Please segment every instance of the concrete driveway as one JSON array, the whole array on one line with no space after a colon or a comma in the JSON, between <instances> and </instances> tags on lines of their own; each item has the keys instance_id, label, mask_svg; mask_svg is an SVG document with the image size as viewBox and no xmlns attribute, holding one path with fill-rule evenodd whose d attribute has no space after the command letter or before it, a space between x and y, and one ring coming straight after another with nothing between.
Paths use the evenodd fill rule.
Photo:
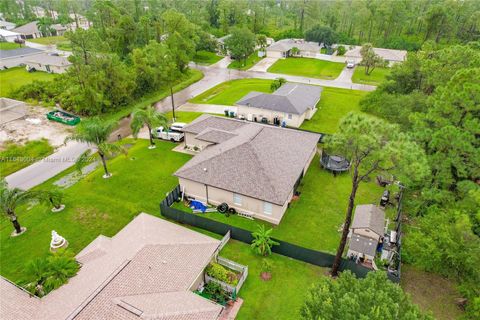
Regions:
<instances>
[{"instance_id":1,"label":"concrete driveway","mask_svg":"<svg viewBox=\"0 0 480 320\"><path fill-rule=\"evenodd\" d=\"M268 68L274 64L280 58L271 58L267 57L261 60L256 64L247 71L262 72L267 72Z\"/></svg>"},{"instance_id":2,"label":"concrete driveway","mask_svg":"<svg viewBox=\"0 0 480 320\"><path fill-rule=\"evenodd\" d=\"M41 160L6 177L9 187L16 187L22 189L27 190L44 182L65 170L74 165L78 157L90 147L88 145L76 142L70 142L65 146L61 147L53 154ZM29 161L29 159L24 159L24 161Z\"/></svg>"},{"instance_id":3,"label":"concrete driveway","mask_svg":"<svg viewBox=\"0 0 480 320\"><path fill-rule=\"evenodd\" d=\"M340 74L334 81L345 83L352 83L352 78L355 68L352 68L350 69L345 66L341 73Z\"/></svg>"}]
</instances>

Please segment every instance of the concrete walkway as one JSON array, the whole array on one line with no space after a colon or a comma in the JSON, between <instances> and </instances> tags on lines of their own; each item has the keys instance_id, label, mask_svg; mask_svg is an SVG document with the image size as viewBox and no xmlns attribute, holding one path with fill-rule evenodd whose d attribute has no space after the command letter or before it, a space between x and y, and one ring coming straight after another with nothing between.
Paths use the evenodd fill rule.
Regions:
<instances>
[{"instance_id":1,"label":"concrete walkway","mask_svg":"<svg viewBox=\"0 0 480 320\"><path fill-rule=\"evenodd\" d=\"M15 187L26 190L35 187L74 165L77 158L90 147L86 146L88 145L75 142L71 142L64 146L59 148L56 152L49 156L6 177L9 187Z\"/></svg>"}]
</instances>

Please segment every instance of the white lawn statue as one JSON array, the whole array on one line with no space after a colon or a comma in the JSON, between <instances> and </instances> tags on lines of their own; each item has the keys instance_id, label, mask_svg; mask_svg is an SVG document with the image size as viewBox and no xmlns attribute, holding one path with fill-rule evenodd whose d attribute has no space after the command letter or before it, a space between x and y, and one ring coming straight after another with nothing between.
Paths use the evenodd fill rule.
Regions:
<instances>
[{"instance_id":1,"label":"white lawn statue","mask_svg":"<svg viewBox=\"0 0 480 320\"><path fill-rule=\"evenodd\" d=\"M52 235L52 239L50 245L50 251L54 252L61 248L65 248L68 246L68 242L65 238L61 236L54 230L53 229L51 233Z\"/></svg>"}]
</instances>

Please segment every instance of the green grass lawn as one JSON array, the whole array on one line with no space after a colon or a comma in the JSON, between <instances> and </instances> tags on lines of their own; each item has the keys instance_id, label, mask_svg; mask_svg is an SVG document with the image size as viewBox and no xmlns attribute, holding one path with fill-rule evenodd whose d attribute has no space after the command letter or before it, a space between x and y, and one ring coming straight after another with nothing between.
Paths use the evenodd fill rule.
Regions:
<instances>
[{"instance_id":1,"label":"green grass lawn","mask_svg":"<svg viewBox=\"0 0 480 320\"><path fill-rule=\"evenodd\" d=\"M41 140L28 141L25 145L18 145L14 143L7 143L4 150L0 151L0 178L5 177L43 158L52 153L54 149L45 138Z\"/></svg>"},{"instance_id":2,"label":"green grass lawn","mask_svg":"<svg viewBox=\"0 0 480 320\"><path fill-rule=\"evenodd\" d=\"M24 265L34 258L48 255L51 236L51 230L55 230L69 241L69 248L77 253L99 235L113 236L128 223L140 212L145 212L159 216L159 203L178 182L177 178L172 176L173 172L190 159L189 155L171 151L175 144L158 140L156 149L148 150L148 140L125 141L134 144L130 149L127 157L121 155L107 162L113 175L111 179L102 179L103 170L99 168L72 187L65 189L65 210L57 214L52 213L47 205L37 205L30 209L25 206L18 209L17 213L21 224L29 229L21 237L11 238L12 226L11 222L4 218L0 220L0 240L1 248L0 271L3 276L16 282L25 278ZM48 190L59 177L54 177L36 188ZM71 168L59 176L75 170Z\"/></svg>"},{"instance_id":3,"label":"green grass lawn","mask_svg":"<svg viewBox=\"0 0 480 320\"><path fill-rule=\"evenodd\" d=\"M325 268L322 268L285 257L280 255L274 254L267 258L263 258L253 253L249 245L231 239L221 252L220 255L241 264L248 265L249 270L249 274L246 281L238 294L244 301L242 306L236 319L241 320L248 320L252 319L261 320L279 320L290 319L294 320L300 318L299 310L305 299L306 292L314 282L328 272ZM272 264L272 279L269 281L263 281L260 277L261 267L263 259L268 259Z\"/></svg>"},{"instance_id":4,"label":"green grass lawn","mask_svg":"<svg viewBox=\"0 0 480 320\"><path fill-rule=\"evenodd\" d=\"M339 120L351 111L360 112L359 102L368 92L353 90L336 88L324 87L319 104L317 106L318 110L310 120L305 120L300 128L323 133L334 133L338 128Z\"/></svg>"},{"instance_id":5,"label":"green grass lawn","mask_svg":"<svg viewBox=\"0 0 480 320\"><path fill-rule=\"evenodd\" d=\"M57 75L38 71L29 73L22 67L16 67L5 70L0 71L0 97L8 97L11 92L26 84L33 82L35 80L53 80Z\"/></svg>"},{"instance_id":6,"label":"green grass lawn","mask_svg":"<svg viewBox=\"0 0 480 320\"><path fill-rule=\"evenodd\" d=\"M283 74L323 79L336 79L338 76L345 66L345 64L310 58L292 58L280 59L269 68L267 72Z\"/></svg>"},{"instance_id":7,"label":"green grass lawn","mask_svg":"<svg viewBox=\"0 0 480 320\"><path fill-rule=\"evenodd\" d=\"M23 47L20 44L8 42L0 42L0 50L8 50L17 49Z\"/></svg>"},{"instance_id":8,"label":"green grass lawn","mask_svg":"<svg viewBox=\"0 0 480 320\"><path fill-rule=\"evenodd\" d=\"M218 56L217 54L213 52L203 51L198 51L193 58L193 61L196 63L205 65L209 65L213 64L217 62L223 58L222 56Z\"/></svg>"},{"instance_id":9,"label":"green grass lawn","mask_svg":"<svg viewBox=\"0 0 480 320\"><path fill-rule=\"evenodd\" d=\"M291 203L278 226L275 226L260 220L255 221L237 216L225 216L216 212L201 214L203 216L213 220L224 222L251 231L255 231L258 224L264 224L268 227L273 229L272 236L276 238L309 248L326 252L334 253L338 245L340 238L339 229L344 220L351 187L351 178L348 173L335 176L320 167L318 155L313 160L299 188L301 194L300 199ZM378 203L384 189L371 182L362 184L357 193L356 204ZM182 203L175 203L173 207L192 212Z\"/></svg>"},{"instance_id":10,"label":"green grass lawn","mask_svg":"<svg viewBox=\"0 0 480 320\"><path fill-rule=\"evenodd\" d=\"M356 83L372 85L377 85L385 81L387 75L390 74L391 70L390 68L380 68L378 67L374 69L370 75L366 75L365 72L365 68L362 66L357 66L354 71L354 73L352 77L352 82Z\"/></svg>"},{"instance_id":11,"label":"green grass lawn","mask_svg":"<svg viewBox=\"0 0 480 320\"><path fill-rule=\"evenodd\" d=\"M50 37L44 37L32 39L28 39L27 41L36 43L44 45L56 45L58 49L67 51L71 51L71 47L70 40L69 40L63 36L52 36Z\"/></svg>"},{"instance_id":12,"label":"green grass lawn","mask_svg":"<svg viewBox=\"0 0 480 320\"><path fill-rule=\"evenodd\" d=\"M311 120L305 120L301 128L313 131L327 133L333 133L337 130L339 120L351 111L360 112L359 105L360 100L367 92L354 90L325 87L324 86L320 102L317 106L318 110ZM209 104L232 105L248 93L252 91L256 91L270 93L270 86L273 80L259 79L241 79L239 80L234 80L222 83L206 91L190 100L191 103Z\"/></svg>"},{"instance_id":13,"label":"green grass lawn","mask_svg":"<svg viewBox=\"0 0 480 320\"><path fill-rule=\"evenodd\" d=\"M270 93L270 86L273 80L257 79L241 79L239 80L233 80L222 83L206 91L190 100L191 103L208 104L233 105L239 100L251 91L256 91Z\"/></svg>"},{"instance_id":14,"label":"green grass lawn","mask_svg":"<svg viewBox=\"0 0 480 320\"><path fill-rule=\"evenodd\" d=\"M261 60L264 58L258 56L258 51L256 51L250 55L247 59L245 63L242 61L238 61L238 60L231 62L228 66L229 69L246 70L250 69L252 67Z\"/></svg>"}]
</instances>

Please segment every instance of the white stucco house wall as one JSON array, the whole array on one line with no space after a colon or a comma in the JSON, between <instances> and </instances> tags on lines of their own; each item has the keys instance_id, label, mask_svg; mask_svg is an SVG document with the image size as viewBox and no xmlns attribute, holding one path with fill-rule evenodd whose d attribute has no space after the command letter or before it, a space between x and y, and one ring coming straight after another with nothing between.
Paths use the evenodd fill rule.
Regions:
<instances>
[{"instance_id":1,"label":"white stucco house wall","mask_svg":"<svg viewBox=\"0 0 480 320\"><path fill-rule=\"evenodd\" d=\"M320 100L323 88L319 86L295 83L285 83L272 94L268 94L260 92L251 92L236 102L237 110L237 117L255 122L264 122L272 124L299 128L304 121L311 119L317 110L316 106Z\"/></svg>"}]
</instances>

